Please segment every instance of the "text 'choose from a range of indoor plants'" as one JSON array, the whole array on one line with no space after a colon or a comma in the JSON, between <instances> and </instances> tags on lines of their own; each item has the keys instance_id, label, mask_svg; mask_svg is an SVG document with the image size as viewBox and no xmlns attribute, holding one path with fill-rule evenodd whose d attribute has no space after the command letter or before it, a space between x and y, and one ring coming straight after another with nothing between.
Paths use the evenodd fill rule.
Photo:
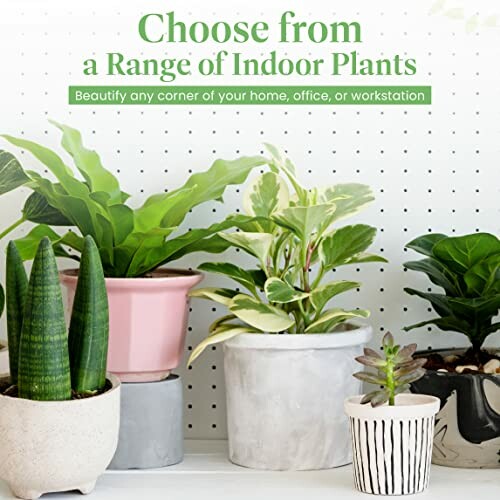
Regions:
<instances>
[{"instance_id":1,"label":"text 'choose from a range of indoor plants'","mask_svg":"<svg viewBox=\"0 0 500 500\"><path fill-rule=\"evenodd\" d=\"M224 341L224 366L227 398L229 457L234 463L258 469L289 470L324 469L346 464L351 461L347 420L343 411L343 401L347 396L359 393L361 384L345 377L354 370L354 357L371 338L371 328L355 320L368 318L368 311L361 309L327 308L327 304L341 293L361 287L359 282L325 280L337 266L386 261L381 257L366 253L376 234L376 228L361 224L338 227L338 221L354 214L373 199L370 188L357 184L344 184L306 190L296 179L294 166L273 147L268 145L270 170L252 181L244 196L244 207L248 216L257 218L243 231L220 233L221 237L256 260L255 268L244 269L230 263L205 263L199 269L221 274L236 281L245 290L225 288L205 288L192 291L191 296L212 300L228 308L229 313L211 324L209 336L192 353L190 363L209 345Z\"/></svg>"},{"instance_id":2,"label":"text 'choose from a range of indoor plants'","mask_svg":"<svg viewBox=\"0 0 500 500\"><path fill-rule=\"evenodd\" d=\"M437 396L441 401L441 410L437 416L433 455L433 463L455 467L500 468L500 354L498 349L486 349L483 345L488 336L500 329L500 322L496 319L500 306L500 241L496 236L485 233L475 233L467 236L449 237L442 234L428 234L413 240L406 247L426 256L422 260L405 263L407 269L426 273L433 284L441 288L443 292L431 291L420 291L413 288L405 288L406 292L429 301L438 317L405 328L408 329L436 326L441 330L463 333L469 340L472 347L461 349L443 349L422 353L428 360L426 374L411 386L414 392Z\"/></svg>"},{"instance_id":3,"label":"text 'choose from a range of indoor plants'","mask_svg":"<svg viewBox=\"0 0 500 500\"><path fill-rule=\"evenodd\" d=\"M68 336L56 262L50 239L44 238L38 246L28 286L22 261L13 242L9 244L7 262L8 271L7 296L25 298L25 306L8 311L18 319L9 323L9 332L11 373L0 381L0 477L7 482L18 497L34 500L44 493L78 489L83 493L89 493L94 488L96 480L109 464L117 448L120 414L120 381L115 375L106 375L106 364L108 341L108 307L103 272L98 251L91 237L86 237L83 244L80 271Z\"/></svg>"}]
</instances>

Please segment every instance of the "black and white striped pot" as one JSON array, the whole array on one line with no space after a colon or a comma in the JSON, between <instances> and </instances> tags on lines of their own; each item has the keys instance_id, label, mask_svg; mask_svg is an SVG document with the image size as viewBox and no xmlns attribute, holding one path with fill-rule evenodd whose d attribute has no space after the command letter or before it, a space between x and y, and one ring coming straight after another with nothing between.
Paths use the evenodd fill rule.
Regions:
<instances>
[{"instance_id":1,"label":"black and white striped pot","mask_svg":"<svg viewBox=\"0 0 500 500\"><path fill-rule=\"evenodd\" d=\"M349 397L345 402L345 410L349 418L353 452L353 468L355 486L360 492L383 495L403 495L419 493L428 488L434 429L434 418L439 409L439 400L433 396L409 394L402 394L396 397L396 405L373 408L369 404L361 405L362 396Z\"/></svg>"}]
</instances>

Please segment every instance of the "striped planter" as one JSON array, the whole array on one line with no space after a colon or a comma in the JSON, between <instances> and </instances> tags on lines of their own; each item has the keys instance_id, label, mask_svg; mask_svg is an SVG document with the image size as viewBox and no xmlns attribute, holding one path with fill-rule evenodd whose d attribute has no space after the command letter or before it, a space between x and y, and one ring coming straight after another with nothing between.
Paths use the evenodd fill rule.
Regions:
<instances>
[{"instance_id":1,"label":"striped planter","mask_svg":"<svg viewBox=\"0 0 500 500\"><path fill-rule=\"evenodd\" d=\"M439 409L439 400L432 396L403 394L396 397L396 405L373 408L369 405L360 405L361 396L351 397L345 401L345 411L349 417L353 452L353 469L355 486L360 492L383 495L402 495L419 493L428 488L434 429L434 418Z\"/></svg>"}]
</instances>

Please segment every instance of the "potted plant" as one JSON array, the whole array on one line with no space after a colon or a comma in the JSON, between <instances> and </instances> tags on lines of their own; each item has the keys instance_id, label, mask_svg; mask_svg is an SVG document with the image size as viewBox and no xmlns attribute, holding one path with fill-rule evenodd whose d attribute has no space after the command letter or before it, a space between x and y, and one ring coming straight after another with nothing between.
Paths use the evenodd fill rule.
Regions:
<instances>
[{"instance_id":1,"label":"potted plant","mask_svg":"<svg viewBox=\"0 0 500 500\"><path fill-rule=\"evenodd\" d=\"M7 344L0 340L0 374L7 372L9 368L9 361ZM5 295L3 287L0 284L0 320L4 311L5 303Z\"/></svg>"},{"instance_id":2,"label":"potted plant","mask_svg":"<svg viewBox=\"0 0 500 500\"><path fill-rule=\"evenodd\" d=\"M412 359L417 344L411 344L402 348L395 344L391 334L387 333L383 338L382 344L383 356L368 348L364 348L364 355L356 358L359 363L377 370L373 372L358 372L353 375L360 380L382 387L363 396L350 397L345 402L345 411L349 417L353 454L353 469L355 486L360 492L381 495L402 495L420 493L428 487L429 479L435 416L439 408L439 400L434 396L407 394L411 382L417 381L426 371L421 367L426 363L426 358Z\"/></svg>"},{"instance_id":3,"label":"potted plant","mask_svg":"<svg viewBox=\"0 0 500 500\"><path fill-rule=\"evenodd\" d=\"M489 468L500 467L500 358L498 350L484 348L483 344L488 336L500 329L500 322L495 319L500 309L500 240L495 236L484 232L455 237L449 237L443 234L430 234L422 236L408 243L406 247L426 256L422 260L404 263L406 269L424 272L433 284L441 288L443 292L417 290L413 288L405 288L406 293L428 300L438 317L406 327L407 331L417 328L434 325L441 330L462 333L470 342L470 347L462 349L444 349L425 352L428 358L426 374L411 386L414 392L435 395L441 399L441 409L437 417L433 456L433 463L454 467Z\"/></svg>"},{"instance_id":4,"label":"potted plant","mask_svg":"<svg viewBox=\"0 0 500 500\"><path fill-rule=\"evenodd\" d=\"M133 209L127 203L129 195L123 192L116 177L103 167L97 153L84 147L80 133L73 128L53 122L62 132L62 147L72 158L81 178L54 152L34 142L5 135L6 141L33 154L55 178L55 183L37 172L24 170L15 157L4 151L0 153L0 195L24 185L34 191L26 201L20 219L0 234L1 238L26 221L37 223L27 236L16 242L23 260L32 259L38 243L43 237L50 237L57 256L78 260L85 235L91 235L97 243L105 274L110 310L109 370L118 375L122 381L152 381L165 379L173 368L178 366L184 345L187 317L187 294L189 289L201 281L202 275L197 271L159 268L191 252L221 252L229 244L215 234L220 230L244 224L245 217L235 216L207 228L193 229L177 236L175 232L192 208L208 201L221 199L227 185L242 183L254 167L265 163L261 157L245 157L235 161L217 160L207 171L191 175L182 187L150 196L139 208ZM68 289L70 306L75 292L78 271L74 269L62 272L61 280ZM71 230L63 234L52 230L56 226L73 226L80 234Z\"/></svg>"},{"instance_id":5,"label":"potted plant","mask_svg":"<svg viewBox=\"0 0 500 500\"><path fill-rule=\"evenodd\" d=\"M360 224L333 228L338 221L357 212L373 199L370 188L357 184L344 184L307 190L298 182L293 165L272 146L268 146L271 157L268 161L271 171L261 175L251 183L244 197L244 206L248 216L257 218L246 231L218 234L224 239L256 260L256 268L244 269L230 262L202 264L199 269L224 275L246 289L210 288L195 290L190 295L212 300L228 307L229 314L218 319L209 329L209 336L193 350L189 364L209 345L224 341L224 365L226 385L230 461L251 468L276 470L330 468L349 463L348 424L341 407L346 395L360 391L360 384L345 379L345 373L352 368L352 358L371 337L371 327L350 320L368 317L368 311L359 309L326 308L328 302L339 294L359 287L361 283L345 280L323 281L338 266L368 262L386 262L383 258L365 252L375 238L376 228ZM287 177L295 192L291 194L281 172Z\"/></svg>"},{"instance_id":6,"label":"potted plant","mask_svg":"<svg viewBox=\"0 0 500 500\"><path fill-rule=\"evenodd\" d=\"M117 377L106 374L106 360L108 339L108 307L103 273L98 250L91 237L87 235L83 244L79 278L68 335L55 257L50 240L45 238L40 242L33 265L26 297L19 342L18 371L0 379L0 477L8 483L16 496L26 499L38 498L43 493L77 489L86 494L94 488L97 477L104 471L111 460L117 445L120 413L120 383ZM17 294L18 290L11 290L12 282L8 282L7 293ZM16 265L23 267L20 259Z\"/></svg>"}]
</instances>

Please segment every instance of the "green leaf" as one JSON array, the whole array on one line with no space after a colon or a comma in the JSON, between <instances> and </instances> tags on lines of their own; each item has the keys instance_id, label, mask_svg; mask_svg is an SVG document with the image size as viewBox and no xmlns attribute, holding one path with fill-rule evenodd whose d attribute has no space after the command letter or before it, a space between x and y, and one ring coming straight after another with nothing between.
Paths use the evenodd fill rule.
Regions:
<instances>
[{"instance_id":1,"label":"green leaf","mask_svg":"<svg viewBox=\"0 0 500 500\"><path fill-rule=\"evenodd\" d=\"M442 294L422 292L418 290L411 288L404 288L404 291L410 295L415 295L420 297L430 302L435 311L441 316L447 316L452 315L452 311L450 307L449 301L449 297Z\"/></svg>"},{"instance_id":2,"label":"green leaf","mask_svg":"<svg viewBox=\"0 0 500 500\"><path fill-rule=\"evenodd\" d=\"M467 294L470 296L477 296L495 294L500 293L500 252L476 263L464 275L464 280L467 286Z\"/></svg>"},{"instance_id":3,"label":"green leaf","mask_svg":"<svg viewBox=\"0 0 500 500\"><path fill-rule=\"evenodd\" d=\"M190 210L196 206L207 201L220 199L229 185L240 184L244 182L253 168L264 165L266 161L264 157L257 156L253 157L244 157L231 161L219 159L215 161L207 171L191 175L182 187L171 192L152 196L136 212L137 229L144 231L155 226L169 227L178 226L184 219Z\"/></svg>"},{"instance_id":4,"label":"green leaf","mask_svg":"<svg viewBox=\"0 0 500 500\"><path fill-rule=\"evenodd\" d=\"M365 310L355 310L347 311L339 308L335 308L326 311L315 321L306 328L305 333L328 333L333 331L336 326L352 318L365 318L369 317L369 311Z\"/></svg>"},{"instance_id":5,"label":"green leaf","mask_svg":"<svg viewBox=\"0 0 500 500\"><path fill-rule=\"evenodd\" d=\"M263 143L266 149L270 153L271 157L270 166L284 173L287 177L295 190L300 205L307 205L308 195L308 190L301 186L301 185L297 179L295 168L290 159L284 157L277 147L267 143Z\"/></svg>"},{"instance_id":6,"label":"green leaf","mask_svg":"<svg viewBox=\"0 0 500 500\"><path fill-rule=\"evenodd\" d=\"M233 325L225 324L216 329L212 334L201 342L193 351L190 356L187 364L190 365L195 361L208 346L220 343L230 339L238 335L246 333L259 333L259 331L247 326Z\"/></svg>"},{"instance_id":7,"label":"green leaf","mask_svg":"<svg viewBox=\"0 0 500 500\"><path fill-rule=\"evenodd\" d=\"M302 241L309 241L323 221L331 216L335 210L335 204L318 204L320 205L290 207L276 213L271 217L275 223L291 231Z\"/></svg>"},{"instance_id":8,"label":"green leaf","mask_svg":"<svg viewBox=\"0 0 500 500\"><path fill-rule=\"evenodd\" d=\"M446 268L436 260L429 258L418 261L407 262L403 264L405 268L419 272L423 272L428 276L432 283L443 288L448 295L459 295L460 291L448 276L449 274Z\"/></svg>"},{"instance_id":9,"label":"green leaf","mask_svg":"<svg viewBox=\"0 0 500 500\"><path fill-rule=\"evenodd\" d=\"M414 324L403 328L404 331L408 331L425 326L431 325L435 325L440 329L446 331L451 331L466 334L464 335L469 336L470 332L470 326L468 322L457 318L452 316L448 316L450 317L435 318Z\"/></svg>"},{"instance_id":10,"label":"green leaf","mask_svg":"<svg viewBox=\"0 0 500 500\"><path fill-rule=\"evenodd\" d=\"M245 211L248 215L260 217L266 219L260 224L262 232L271 232L273 223L269 219L273 213L289 206L289 194L287 185L278 175L273 172L266 172L252 181L244 193L243 204Z\"/></svg>"},{"instance_id":11,"label":"green leaf","mask_svg":"<svg viewBox=\"0 0 500 500\"><path fill-rule=\"evenodd\" d=\"M342 281L335 281L318 287L313 290L310 295L310 299L313 306L316 311L322 311L330 299L337 295L361 286L360 282Z\"/></svg>"},{"instance_id":12,"label":"green leaf","mask_svg":"<svg viewBox=\"0 0 500 500\"><path fill-rule=\"evenodd\" d=\"M35 257L39 244L45 237L49 238L53 245L56 256L76 259L76 256L69 253L64 249L63 245L69 246L79 252L83 249L83 239L71 231L62 236L62 237L46 225L37 225L25 236L15 241L16 246L21 256L24 261L31 260Z\"/></svg>"},{"instance_id":13,"label":"green leaf","mask_svg":"<svg viewBox=\"0 0 500 500\"><path fill-rule=\"evenodd\" d=\"M4 310L5 304L5 293L3 288L0 283L0 319L2 315Z\"/></svg>"},{"instance_id":14,"label":"green leaf","mask_svg":"<svg viewBox=\"0 0 500 500\"><path fill-rule=\"evenodd\" d=\"M51 225L52 226L73 226L72 222L68 219L57 209L50 205L44 196L37 192L33 192L27 199L23 208L22 211L24 219L35 223Z\"/></svg>"},{"instance_id":15,"label":"green leaf","mask_svg":"<svg viewBox=\"0 0 500 500\"><path fill-rule=\"evenodd\" d=\"M367 253L363 252L361 252L348 260L347 264L368 263L376 262L379 263L386 263L389 261L388 260L381 256L374 254Z\"/></svg>"},{"instance_id":16,"label":"green leaf","mask_svg":"<svg viewBox=\"0 0 500 500\"><path fill-rule=\"evenodd\" d=\"M121 203L121 193L119 183L115 176L103 167L98 154L94 151L86 149L83 145L81 135L79 131L68 126L53 121L49 121L63 132L62 141L62 146L72 157L76 166L87 182L91 190L95 192L101 191L108 194L110 204Z\"/></svg>"},{"instance_id":17,"label":"green leaf","mask_svg":"<svg viewBox=\"0 0 500 500\"><path fill-rule=\"evenodd\" d=\"M355 257L366 250L372 243L376 234L376 229L367 225L358 224L343 227L324 237L319 248L319 258L325 270L329 270L341 265L348 264L355 261Z\"/></svg>"},{"instance_id":18,"label":"green leaf","mask_svg":"<svg viewBox=\"0 0 500 500\"><path fill-rule=\"evenodd\" d=\"M347 184L340 184L318 189L319 201L323 203L335 203L336 209L331 222L346 218L360 212L362 208L374 200L371 188L367 185L352 183Z\"/></svg>"},{"instance_id":19,"label":"green leaf","mask_svg":"<svg viewBox=\"0 0 500 500\"><path fill-rule=\"evenodd\" d=\"M466 319L467 318L473 321L474 324L479 324L487 321L499 313L500 305L500 294L476 298L448 298L448 302L455 316Z\"/></svg>"},{"instance_id":20,"label":"green leaf","mask_svg":"<svg viewBox=\"0 0 500 500\"><path fill-rule=\"evenodd\" d=\"M254 276L249 272L231 263L209 263L200 264L199 269L203 271L220 274L224 275L234 280L249 290L254 295L257 293L256 284L254 280Z\"/></svg>"},{"instance_id":21,"label":"green leaf","mask_svg":"<svg viewBox=\"0 0 500 500\"><path fill-rule=\"evenodd\" d=\"M24 171L21 165L15 157L10 153L0 149L0 195L7 193L25 184L30 180Z\"/></svg>"},{"instance_id":22,"label":"green leaf","mask_svg":"<svg viewBox=\"0 0 500 500\"><path fill-rule=\"evenodd\" d=\"M231 305L231 299L240 294L232 289L208 287L192 290L189 294L190 297L207 299L227 306Z\"/></svg>"},{"instance_id":23,"label":"green leaf","mask_svg":"<svg viewBox=\"0 0 500 500\"><path fill-rule=\"evenodd\" d=\"M264 267L267 260L273 240L273 235L268 233L255 233L239 231L241 232L227 233L219 233L220 236L235 246L258 258L261 263Z\"/></svg>"},{"instance_id":24,"label":"green leaf","mask_svg":"<svg viewBox=\"0 0 500 500\"><path fill-rule=\"evenodd\" d=\"M239 294L234 297L229 306L229 310L241 320L253 327L264 332L278 332L285 331L294 324L294 320L288 316L286 312L276 307L264 303L250 296Z\"/></svg>"},{"instance_id":25,"label":"green leaf","mask_svg":"<svg viewBox=\"0 0 500 500\"><path fill-rule=\"evenodd\" d=\"M479 262L495 254L500 254L500 241L496 236L486 233L476 233L468 235L443 239L434 245L433 250L433 255L449 269L452 271L463 275L473 266Z\"/></svg>"},{"instance_id":26,"label":"green leaf","mask_svg":"<svg viewBox=\"0 0 500 500\"><path fill-rule=\"evenodd\" d=\"M265 293L267 298L270 302L285 303L295 302L307 298L309 294L296 289L282 280L276 277L270 277L265 284Z\"/></svg>"},{"instance_id":27,"label":"green leaf","mask_svg":"<svg viewBox=\"0 0 500 500\"><path fill-rule=\"evenodd\" d=\"M109 213L113 229L114 239L114 246L117 246L124 242L134 229L134 211L126 205L122 204L117 204L109 207Z\"/></svg>"},{"instance_id":28,"label":"green leaf","mask_svg":"<svg viewBox=\"0 0 500 500\"><path fill-rule=\"evenodd\" d=\"M435 244L444 239L448 238L445 234L433 233L432 234L428 234L418 237L407 244L406 243L406 247L426 256L433 257L432 250Z\"/></svg>"}]
</instances>

